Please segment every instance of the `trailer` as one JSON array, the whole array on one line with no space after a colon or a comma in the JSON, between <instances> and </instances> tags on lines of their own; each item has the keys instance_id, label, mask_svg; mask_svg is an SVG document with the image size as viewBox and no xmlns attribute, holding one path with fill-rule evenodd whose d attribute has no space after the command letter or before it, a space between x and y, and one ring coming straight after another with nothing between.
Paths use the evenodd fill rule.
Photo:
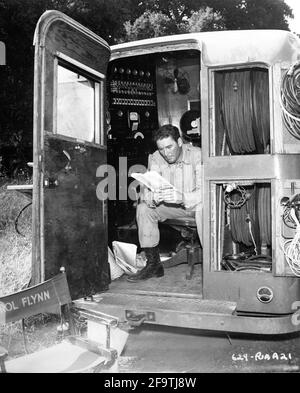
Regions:
<instances>
[{"instance_id":1,"label":"trailer","mask_svg":"<svg viewBox=\"0 0 300 393\"><path fill-rule=\"evenodd\" d=\"M111 46L91 31L60 12L47 10L40 19L35 30L33 196L33 283L38 283L56 274L61 266L65 267L74 303L80 309L108 314L135 327L143 323L227 332L279 335L299 331L300 281L299 225L300 217L300 140L299 103L300 81L300 42L298 37L288 31L270 30L224 31L186 34L154 38ZM179 127L186 141L201 147L203 160L203 239L192 277L186 278L186 264L178 264L166 269L165 276L136 284L129 283L122 277L112 280L107 254L108 246L114 240L136 240L134 218L137 200L130 173L146 170L148 153L153 152L152 133L158 126L171 123ZM168 245L174 240L169 233Z\"/></svg>"}]
</instances>

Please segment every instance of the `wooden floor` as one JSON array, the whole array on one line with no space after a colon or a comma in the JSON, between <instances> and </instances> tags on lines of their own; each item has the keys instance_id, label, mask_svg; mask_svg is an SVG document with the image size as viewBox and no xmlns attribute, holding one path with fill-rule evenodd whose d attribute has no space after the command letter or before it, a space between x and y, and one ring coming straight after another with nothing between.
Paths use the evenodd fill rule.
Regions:
<instances>
[{"instance_id":1,"label":"wooden floor","mask_svg":"<svg viewBox=\"0 0 300 393\"><path fill-rule=\"evenodd\" d=\"M109 292L124 292L143 291L151 293L158 292L172 295L173 294L184 294L202 296L202 265L199 264L195 265L193 276L190 280L186 280L186 273L188 270L187 264L182 264L169 268L165 268L165 276L158 278L153 278L134 283L126 281L127 274L125 274L121 277L110 284Z\"/></svg>"}]
</instances>

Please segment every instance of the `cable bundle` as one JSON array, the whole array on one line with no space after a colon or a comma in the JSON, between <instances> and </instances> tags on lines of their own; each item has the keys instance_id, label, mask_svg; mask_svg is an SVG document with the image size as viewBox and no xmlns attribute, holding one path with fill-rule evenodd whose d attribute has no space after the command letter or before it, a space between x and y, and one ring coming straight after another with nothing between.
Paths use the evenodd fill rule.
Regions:
<instances>
[{"instance_id":1,"label":"cable bundle","mask_svg":"<svg viewBox=\"0 0 300 393\"><path fill-rule=\"evenodd\" d=\"M287 227L292 229L296 229L297 225L291 214L291 213L293 209L296 216L299 221L299 211L298 209L300 205L300 194L295 194L294 196L290 198L284 209L284 211L282 217L284 223ZM296 207L296 211L295 209L294 207Z\"/></svg>"},{"instance_id":2,"label":"cable bundle","mask_svg":"<svg viewBox=\"0 0 300 393\"><path fill-rule=\"evenodd\" d=\"M230 211L231 235L234 242L241 243L249 247L255 244L252 229L255 222L256 213L255 208L255 198L251 197L247 201L247 202L238 208L231 208ZM240 199L240 193L233 192L231 198L232 200L238 202ZM252 188L252 196L255 189Z\"/></svg>"},{"instance_id":3,"label":"cable bundle","mask_svg":"<svg viewBox=\"0 0 300 393\"><path fill-rule=\"evenodd\" d=\"M234 209L242 207L246 202L248 198L248 195L246 191L243 187L239 186L237 186L234 192L225 190L224 195L224 200L227 206ZM233 199L232 196L235 195Z\"/></svg>"},{"instance_id":4,"label":"cable bundle","mask_svg":"<svg viewBox=\"0 0 300 393\"><path fill-rule=\"evenodd\" d=\"M270 246L272 241L271 234L271 192L269 184L257 184L249 189L247 189L247 197L245 202L241 205L242 198L242 194L236 190L232 192L230 198L232 202L230 206L225 199L225 203L230 207L230 218L232 238L234 242L242 243L249 247L254 245L256 251L256 243L255 238L266 245ZM234 202L236 205L234 208ZM256 231L256 236L254 236Z\"/></svg>"},{"instance_id":5,"label":"cable bundle","mask_svg":"<svg viewBox=\"0 0 300 393\"><path fill-rule=\"evenodd\" d=\"M269 153L270 133L270 128L269 115L267 115L269 112L269 102L268 79L268 72L261 70L254 70L256 71L251 73L252 97L252 124L254 136L255 140L260 142L256 144L258 154L259 153Z\"/></svg>"},{"instance_id":6,"label":"cable bundle","mask_svg":"<svg viewBox=\"0 0 300 393\"><path fill-rule=\"evenodd\" d=\"M255 143L252 130L251 111L251 103L249 91L251 90L250 77L250 71L245 71L243 72L236 72L226 73L224 79L223 99L222 102L225 126L230 144L233 152L236 153L249 153L255 151Z\"/></svg>"},{"instance_id":7,"label":"cable bundle","mask_svg":"<svg viewBox=\"0 0 300 393\"><path fill-rule=\"evenodd\" d=\"M226 132L228 145L232 154L263 153L268 152L270 139L269 132L269 105L268 72L263 70L252 69L254 70L248 70L229 72L224 73L223 78L223 86L221 98L221 115Z\"/></svg>"},{"instance_id":8,"label":"cable bundle","mask_svg":"<svg viewBox=\"0 0 300 393\"><path fill-rule=\"evenodd\" d=\"M287 71L283 77L281 85L281 91L280 102L283 112L283 117L284 123L288 131L291 135L297 139L300 139L300 64L298 61L291 69Z\"/></svg>"},{"instance_id":9,"label":"cable bundle","mask_svg":"<svg viewBox=\"0 0 300 393\"><path fill-rule=\"evenodd\" d=\"M290 212L292 218L296 224L296 233L293 239L289 239L284 241L283 240L281 245L287 262L292 272L295 276L300 277L300 224L297 218L294 207L292 208Z\"/></svg>"},{"instance_id":10,"label":"cable bundle","mask_svg":"<svg viewBox=\"0 0 300 393\"><path fill-rule=\"evenodd\" d=\"M262 185L258 185L258 218L260 233L260 238L261 244L264 243L270 246L271 244L271 192L270 185L264 184L260 184Z\"/></svg>"}]
</instances>

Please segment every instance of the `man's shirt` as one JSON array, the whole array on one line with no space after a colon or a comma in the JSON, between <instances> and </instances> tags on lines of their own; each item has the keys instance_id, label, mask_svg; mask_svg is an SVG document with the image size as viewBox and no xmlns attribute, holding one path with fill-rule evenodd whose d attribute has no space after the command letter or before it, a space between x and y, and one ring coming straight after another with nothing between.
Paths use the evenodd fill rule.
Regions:
<instances>
[{"instance_id":1,"label":"man's shirt","mask_svg":"<svg viewBox=\"0 0 300 393\"><path fill-rule=\"evenodd\" d=\"M179 191L183 192L183 204L186 209L192 210L196 210L202 201L202 176L201 149L190 144L183 144L182 149L182 153L177 161L170 165L161 155L158 150L149 155L148 164L148 170L156 171L173 185Z\"/></svg>"}]
</instances>

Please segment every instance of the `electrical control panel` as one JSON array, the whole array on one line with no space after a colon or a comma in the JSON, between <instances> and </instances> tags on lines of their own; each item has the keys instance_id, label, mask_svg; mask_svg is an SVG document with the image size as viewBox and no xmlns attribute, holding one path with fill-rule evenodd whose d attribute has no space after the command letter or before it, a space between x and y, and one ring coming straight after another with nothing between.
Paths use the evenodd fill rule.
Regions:
<instances>
[{"instance_id":1,"label":"electrical control panel","mask_svg":"<svg viewBox=\"0 0 300 393\"><path fill-rule=\"evenodd\" d=\"M151 139L153 129L157 128L157 109L156 90L155 67L152 63L138 62L137 59L126 58L111 63L108 72L108 93L110 120L111 131L108 135L108 139L121 140L128 139L132 141L141 140L147 140Z\"/></svg>"}]
</instances>

